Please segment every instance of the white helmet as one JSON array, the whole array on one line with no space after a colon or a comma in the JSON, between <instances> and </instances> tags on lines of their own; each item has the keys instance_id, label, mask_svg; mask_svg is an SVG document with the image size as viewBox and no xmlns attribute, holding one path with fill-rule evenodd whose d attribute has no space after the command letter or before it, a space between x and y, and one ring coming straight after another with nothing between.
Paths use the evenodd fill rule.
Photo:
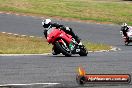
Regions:
<instances>
[{"instance_id":1,"label":"white helmet","mask_svg":"<svg viewBox=\"0 0 132 88\"><path fill-rule=\"evenodd\" d=\"M123 22L122 27L127 27L127 25L128 24L124 23Z\"/></svg>"},{"instance_id":2,"label":"white helmet","mask_svg":"<svg viewBox=\"0 0 132 88\"><path fill-rule=\"evenodd\" d=\"M42 21L42 24L44 28L48 28L50 26L51 20L52 19L46 19Z\"/></svg>"}]
</instances>

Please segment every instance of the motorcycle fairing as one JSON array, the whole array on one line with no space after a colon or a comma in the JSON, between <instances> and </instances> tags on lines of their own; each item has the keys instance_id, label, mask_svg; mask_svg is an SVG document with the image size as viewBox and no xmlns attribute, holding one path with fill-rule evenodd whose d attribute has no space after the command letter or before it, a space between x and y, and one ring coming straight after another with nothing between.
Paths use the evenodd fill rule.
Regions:
<instances>
[{"instance_id":1,"label":"motorcycle fairing","mask_svg":"<svg viewBox=\"0 0 132 88\"><path fill-rule=\"evenodd\" d=\"M62 39L68 42L68 45L72 40L72 36L67 34L62 30L56 29L55 28L48 34L47 39L48 43L52 43L52 44L58 39Z\"/></svg>"}]
</instances>

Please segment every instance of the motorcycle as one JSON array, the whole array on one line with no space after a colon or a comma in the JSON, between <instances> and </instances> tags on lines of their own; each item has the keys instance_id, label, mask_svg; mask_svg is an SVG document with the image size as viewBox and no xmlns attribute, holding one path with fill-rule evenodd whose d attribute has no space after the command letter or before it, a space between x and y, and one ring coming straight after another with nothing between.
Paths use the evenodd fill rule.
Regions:
<instances>
[{"instance_id":1,"label":"motorcycle","mask_svg":"<svg viewBox=\"0 0 132 88\"><path fill-rule=\"evenodd\" d=\"M87 56L88 52L84 45L82 44L83 45L79 45L71 35L65 33L63 30L57 29L53 27L54 28L49 28L49 30L47 32L47 41L48 43L53 45L53 47L54 51L58 54L62 53L64 55L69 57L73 55L71 54L79 54L81 56Z\"/></svg>"},{"instance_id":2,"label":"motorcycle","mask_svg":"<svg viewBox=\"0 0 132 88\"><path fill-rule=\"evenodd\" d=\"M121 33L123 40L124 38L124 42L126 46L130 43L132 42L132 27L130 27L127 33L127 36L124 36L122 31L120 31L120 35Z\"/></svg>"}]
</instances>

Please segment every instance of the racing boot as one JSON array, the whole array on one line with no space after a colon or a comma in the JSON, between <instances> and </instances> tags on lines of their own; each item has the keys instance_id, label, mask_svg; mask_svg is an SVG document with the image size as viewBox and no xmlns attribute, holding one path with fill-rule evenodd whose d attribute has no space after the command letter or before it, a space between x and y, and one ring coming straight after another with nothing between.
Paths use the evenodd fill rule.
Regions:
<instances>
[{"instance_id":1,"label":"racing boot","mask_svg":"<svg viewBox=\"0 0 132 88\"><path fill-rule=\"evenodd\" d=\"M53 55L57 55L57 54L53 49L52 52Z\"/></svg>"},{"instance_id":2,"label":"racing boot","mask_svg":"<svg viewBox=\"0 0 132 88\"><path fill-rule=\"evenodd\" d=\"M54 46L52 49L52 54L55 55L60 54Z\"/></svg>"}]
</instances>

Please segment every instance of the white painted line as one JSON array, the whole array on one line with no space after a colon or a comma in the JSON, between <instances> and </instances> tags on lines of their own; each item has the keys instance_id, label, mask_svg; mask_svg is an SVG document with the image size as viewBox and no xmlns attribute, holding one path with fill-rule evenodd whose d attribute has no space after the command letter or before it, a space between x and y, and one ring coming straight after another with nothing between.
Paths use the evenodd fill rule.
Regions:
<instances>
[{"instance_id":1,"label":"white painted line","mask_svg":"<svg viewBox=\"0 0 132 88\"><path fill-rule=\"evenodd\" d=\"M10 13L5 13L8 14L12 14Z\"/></svg>"},{"instance_id":2,"label":"white painted line","mask_svg":"<svg viewBox=\"0 0 132 88\"><path fill-rule=\"evenodd\" d=\"M9 86L25 86L38 85L57 85L61 83L30 83L28 84L4 84L0 85L0 87Z\"/></svg>"},{"instance_id":3,"label":"white painted line","mask_svg":"<svg viewBox=\"0 0 132 88\"><path fill-rule=\"evenodd\" d=\"M19 16L19 14L14 14L17 16Z\"/></svg>"},{"instance_id":4,"label":"white painted line","mask_svg":"<svg viewBox=\"0 0 132 88\"><path fill-rule=\"evenodd\" d=\"M46 55L53 55L50 53L45 53L43 54L0 54L0 56L37 56L40 55L38 56L43 55L41 56ZM121 49L116 47L117 49L116 50L112 49L110 50L106 50L94 51L87 51L90 53L98 53L103 52L116 51L121 50Z\"/></svg>"},{"instance_id":5,"label":"white painted line","mask_svg":"<svg viewBox=\"0 0 132 88\"><path fill-rule=\"evenodd\" d=\"M34 16L30 16L34 18L36 17Z\"/></svg>"},{"instance_id":6,"label":"white painted line","mask_svg":"<svg viewBox=\"0 0 132 88\"><path fill-rule=\"evenodd\" d=\"M100 52L106 52L108 50L100 50Z\"/></svg>"},{"instance_id":7,"label":"white painted line","mask_svg":"<svg viewBox=\"0 0 132 88\"><path fill-rule=\"evenodd\" d=\"M40 38L44 38L42 37L37 37Z\"/></svg>"},{"instance_id":8,"label":"white painted line","mask_svg":"<svg viewBox=\"0 0 132 88\"><path fill-rule=\"evenodd\" d=\"M50 55L52 53L45 53L43 54L0 54L0 56L31 56L44 55Z\"/></svg>"},{"instance_id":9,"label":"white painted line","mask_svg":"<svg viewBox=\"0 0 132 88\"><path fill-rule=\"evenodd\" d=\"M26 37L28 35L21 35L22 37Z\"/></svg>"},{"instance_id":10,"label":"white painted line","mask_svg":"<svg viewBox=\"0 0 132 88\"><path fill-rule=\"evenodd\" d=\"M14 33L6 33L10 35Z\"/></svg>"},{"instance_id":11,"label":"white painted line","mask_svg":"<svg viewBox=\"0 0 132 88\"><path fill-rule=\"evenodd\" d=\"M45 18L43 17L39 17L43 19Z\"/></svg>"},{"instance_id":12,"label":"white painted line","mask_svg":"<svg viewBox=\"0 0 132 88\"><path fill-rule=\"evenodd\" d=\"M22 16L26 16L28 15L24 15Z\"/></svg>"},{"instance_id":13,"label":"white painted line","mask_svg":"<svg viewBox=\"0 0 132 88\"><path fill-rule=\"evenodd\" d=\"M4 34L7 32L2 32Z\"/></svg>"},{"instance_id":14,"label":"white painted line","mask_svg":"<svg viewBox=\"0 0 132 88\"><path fill-rule=\"evenodd\" d=\"M0 12L1 15L3 12Z\"/></svg>"},{"instance_id":15,"label":"white painted line","mask_svg":"<svg viewBox=\"0 0 132 88\"><path fill-rule=\"evenodd\" d=\"M29 37L34 38L36 36L31 36Z\"/></svg>"},{"instance_id":16,"label":"white painted line","mask_svg":"<svg viewBox=\"0 0 132 88\"><path fill-rule=\"evenodd\" d=\"M15 34L13 35L18 36L20 34Z\"/></svg>"},{"instance_id":17,"label":"white painted line","mask_svg":"<svg viewBox=\"0 0 132 88\"><path fill-rule=\"evenodd\" d=\"M117 47L112 46L110 51L120 51L122 49Z\"/></svg>"}]
</instances>

